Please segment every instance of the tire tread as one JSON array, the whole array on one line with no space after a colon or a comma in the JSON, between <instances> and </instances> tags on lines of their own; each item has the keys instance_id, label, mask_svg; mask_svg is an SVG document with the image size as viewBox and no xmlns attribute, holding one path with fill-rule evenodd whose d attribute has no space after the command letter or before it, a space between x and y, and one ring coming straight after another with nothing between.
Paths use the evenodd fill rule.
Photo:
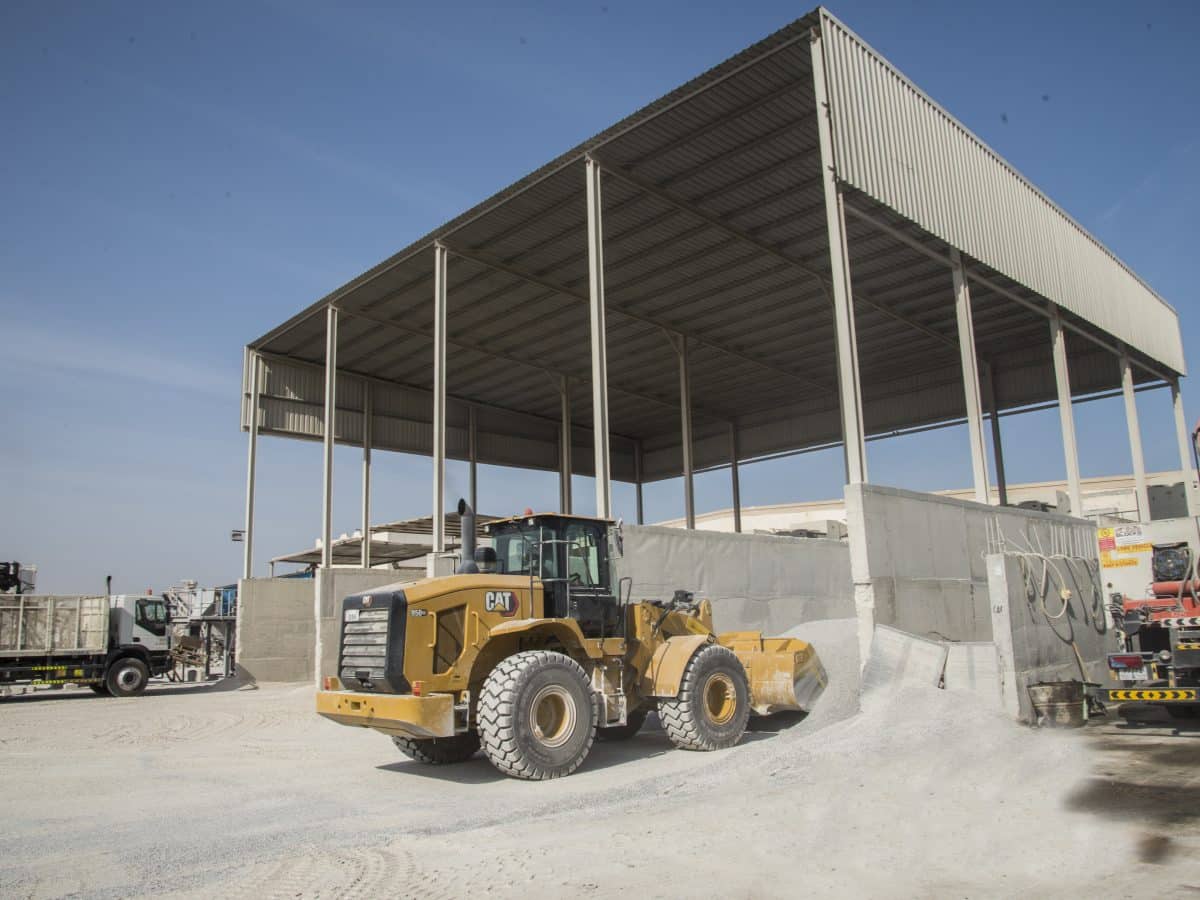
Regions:
<instances>
[{"instance_id":1,"label":"tire tread","mask_svg":"<svg viewBox=\"0 0 1200 900\"><path fill-rule=\"evenodd\" d=\"M484 753L498 770L513 777L529 780L542 780L571 774L586 758L594 739L598 715L596 702L589 703L591 723L583 723L588 735L583 750L566 771L555 771L543 768L522 753L517 741L513 719L517 690L520 682L540 669L553 665L565 665L574 670L591 696L591 687L583 668L567 655L547 650L536 650L517 653L501 661L488 676L479 697L476 715L478 732Z\"/></svg>"},{"instance_id":2,"label":"tire tread","mask_svg":"<svg viewBox=\"0 0 1200 900\"><path fill-rule=\"evenodd\" d=\"M733 742L719 742L706 735L701 725L702 710L696 707L703 700L697 697L695 689L702 660L716 656L728 657L745 676L740 662L732 651L718 644L709 644L696 652L685 669L677 697L659 700L658 713L662 725L672 743L680 749L700 751L713 751L738 743L749 716L749 703L739 714L742 719L742 728ZM746 684L748 698L750 685Z\"/></svg>"}]
</instances>

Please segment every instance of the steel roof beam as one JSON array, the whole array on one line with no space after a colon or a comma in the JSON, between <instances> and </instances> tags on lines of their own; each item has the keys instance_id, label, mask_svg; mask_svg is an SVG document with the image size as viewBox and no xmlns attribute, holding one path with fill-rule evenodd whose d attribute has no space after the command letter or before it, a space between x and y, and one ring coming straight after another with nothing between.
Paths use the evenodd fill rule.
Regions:
<instances>
[{"instance_id":1,"label":"steel roof beam","mask_svg":"<svg viewBox=\"0 0 1200 900\"><path fill-rule=\"evenodd\" d=\"M446 345L474 352L542 372L557 381L564 377L590 383L590 378L585 374L565 372L546 367L522 357L499 350L488 348L447 336ZM384 318L349 310L343 310L343 315L364 320L413 335L432 339L433 335L428 331ZM669 409L678 410L678 405L663 398L615 383L610 378L609 383L610 390ZM692 404L694 408L718 422L729 422L732 417L726 413L720 413L698 404ZM347 363L347 368L372 354L368 353ZM418 371L426 369L423 364Z\"/></svg>"},{"instance_id":2,"label":"steel roof beam","mask_svg":"<svg viewBox=\"0 0 1200 900\"><path fill-rule=\"evenodd\" d=\"M716 343L700 335L690 332L681 331L676 324L659 321L652 317L644 316L610 301L606 309L658 329L663 328L681 333L699 344L740 359L745 362L804 383L811 387L824 391L830 388L800 373L777 367L773 364L762 361L739 350ZM551 292L590 303L588 296L583 293L507 264L482 251L454 247L451 252L542 287Z\"/></svg>"},{"instance_id":3,"label":"steel roof beam","mask_svg":"<svg viewBox=\"0 0 1200 900\"><path fill-rule=\"evenodd\" d=\"M777 138L790 135L806 121L801 118L793 120L694 165L666 179L665 183L671 186L686 181L713 167L764 145ZM577 203L578 197L569 195L504 230L506 234L517 233L528 225L542 221L563 209ZM536 247L521 251L508 259L514 263L533 250L543 250L563 239L577 235L579 227L571 225L537 242ZM364 307L368 309L386 302L393 297L419 287L431 278L432 273L422 273ZM758 178L769 177L781 168L796 164L797 156L793 155L786 159L766 166L745 178ZM636 204L642 198L635 196L613 204L606 212L610 217ZM613 242L669 217L665 215L659 218L635 227L612 237ZM584 258L586 253L578 252L549 268L556 268ZM714 196L728 192L733 187L723 186L715 191ZM459 289L473 284L475 279L468 279L458 285ZM809 147L805 152L815 151L816 147Z\"/></svg>"},{"instance_id":4,"label":"steel roof beam","mask_svg":"<svg viewBox=\"0 0 1200 900\"><path fill-rule=\"evenodd\" d=\"M708 224L734 238L751 245L807 274L818 281L826 291L832 283L812 266L812 262L795 258L781 251L778 246L761 241L751 234L728 223L724 217L713 215L701 209L691 202L674 196L657 185L620 167L598 160L603 169L618 178L626 181L667 203L672 204L701 219ZM891 310L859 291L854 291L853 298L855 302L872 308L901 324L920 331L957 350L958 346L956 341L902 315Z\"/></svg>"},{"instance_id":5,"label":"steel roof beam","mask_svg":"<svg viewBox=\"0 0 1200 900\"><path fill-rule=\"evenodd\" d=\"M853 216L867 222L950 269L952 264L948 255L917 240L911 235L870 213L847 205L845 210ZM971 268L966 269L969 280L976 282L990 290L1030 309L1047 319L1053 318L1052 308L1049 300L1036 301L1021 296L1015 292L999 285L987 275ZM1118 357L1123 355L1121 349L1071 322L1062 319L1061 327L1082 336ZM1173 377L1143 360L1131 358L1131 362L1157 378L1170 381Z\"/></svg>"}]
</instances>

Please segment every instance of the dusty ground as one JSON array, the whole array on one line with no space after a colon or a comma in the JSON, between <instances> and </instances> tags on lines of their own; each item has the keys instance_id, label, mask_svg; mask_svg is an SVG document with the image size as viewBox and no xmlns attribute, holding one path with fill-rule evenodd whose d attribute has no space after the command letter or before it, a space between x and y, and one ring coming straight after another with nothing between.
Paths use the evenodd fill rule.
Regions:
<instances>
[{"instance_id":1,"label":"dusty ground","mask_svg":"<svg viewBox=\"0 0 1200 900\"><path fill-rule=\"evenodd\" d=\"M653 722L630 743L596 746L582 769L568 779L528 784L503 778L482 758L444 769L407 762L380 734L337 727L313 715L308 687L156 688L140 699L119 700L66 691L0 701L0 896L374 897L461 896L488 890L500 896L591 895L782 897L804 892L822 896L1195 896L1200 889L1199 729L1180 730L1162 722L1131 726L1118 720L1074 733L1030 732L945 691L875 691L859 704L852 688L854 628L824 622L809 634L826 658L833 684L811 717L772 723L731 750L709 755L675 751Z\"/></svg>"}]
</instances>

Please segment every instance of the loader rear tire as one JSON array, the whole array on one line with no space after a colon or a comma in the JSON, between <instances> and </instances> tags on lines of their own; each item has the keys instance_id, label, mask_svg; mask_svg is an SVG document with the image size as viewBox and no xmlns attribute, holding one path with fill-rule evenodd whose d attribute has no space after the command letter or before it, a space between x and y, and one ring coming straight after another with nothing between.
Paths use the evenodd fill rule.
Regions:
<instances>
[{"instance_id":1,"label":"loader rear tire","mask_svg":"<svg viewBox=\"0 0 1200 900\"><path fill-rule=\"evenodd\" d=\"M543 650L517 653L500 662L485 680L477 705L477 728L484 752L496 768L506 775L527 780L544 780L568 775L581 764L589 752L595 736L598 712L589 680L581 666L565 654Z\"/></svg>"},{"instance_id":2,"label":"loader rear tire","mask_svg":"<svg viewBox=\"0 0 1200 900\"><path fill-rule=\"evenodd\" d=\"M392 737L394 744L403 754L416 761L432 765L440 765L458 763L470 759L480 748L480 741L476 732L468 732L445 738L415 739L397 736Z\"/></svg>"},{"instance_id":3,"label":"loader rear tire","mask_svg":"<svg viewBox=\"0 0 1200 900\"><path fill-rule=\"evenodd\" d=\"M611 742L627 740L635 736L643 726L648 714L646 710L635 710L627 715L627 723L621 726L599 727L596 732L596 739L602 742Z\"/></svg>"},{"instance_id":4,"label":"loader rear tire","mask_svg":"<svg viewBox=\"0 0 1200 900\"><path fill-rule=\"evenodd\" d=\"M670 740L681 749L704 751L723 749L737 744L745 731L750 711L750 691L744 668L732 650L716 644L709 644L697 651L685 668L678 697L660 700L658 706L659 717Z\"/></svg>"}]
</instances>

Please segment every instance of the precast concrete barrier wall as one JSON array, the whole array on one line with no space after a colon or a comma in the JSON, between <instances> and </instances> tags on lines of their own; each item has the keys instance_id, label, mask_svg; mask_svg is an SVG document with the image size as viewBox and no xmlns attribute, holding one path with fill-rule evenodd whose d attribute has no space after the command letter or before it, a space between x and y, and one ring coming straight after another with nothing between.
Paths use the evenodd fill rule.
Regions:
<instances>
[{"instance_id":1,"label":"precast concrete barrier wall","mask_svg":"<svg viewBox=\"0 0 1200 900\"><path fill-rule=\"evenodd\" d=\"M1009 714L1026 722L1034 719L1027 687L1040 682L1077 681L1104 683L1107 679L1107 652L1118 650L1107 621L1103 590L1088 562L1075 558L1047 558L1038 553L1007 552L987 555L987 569L1002 702Z\"/></svg>"},{"instance_id":2,"label":"precast concrete barrier wall","mask_svg":"<svg viewBox=\"0 0 1200 900\"><path fill-rule=\"evenodd\" d=\"M875 485L850 485L846 492L850 558L859 628L860 653L875 677L898 670L898 659L910 668L914 650L932 642L942 649L930 650L931 665L915 669L948 690L967 690L1025 720L1032 718L1027 686L1038 682L1065 680L1104 681L1104 658L1112 639L1106 620L1094 524L1086 520L1019 508L998 507Z\"/></svg>"},{"instance_id":3,"label":"precast concrete barrier wall","mask_svg":"<svg viewBox=\"0 0 1200 900\"><path fill-rule=\"evenodd\" d=\"M243 674L256 681L303 681L312 679L315 644L313 617L314 580L305 578L256 578L240 580L239 585L237 620L236 663Z\"/></svg>"},{"instance_id":4,"label":"precast concrete barrier wall","mask_svg":"<svg viewBox=\"0 0 1200 900\"><path fill-rule=\"evenodd\" d=\"M319 681L324 675L335 674L339 641L341 600L347 595L405 580L402 574L392 570L335 569L317 571L313 578L273 578L241 580L239 586L236 662L244 675L257 681Z\"/></svg>"},{"instance_id":5,"label":"precast concrete barrier wall","mask_svg":"<svg viewBox=\"0 0 1200 900\"><path fill-rule=\"evenodd\" d=\"M985 642L993 640L986 553L1008 549L1096 557L1095 528L1089 521L1055 514L1010 507L997 507L878 485L860 484L845 488L850 560L860 632L860 651L864 660L869 654L874 626L879 623L922 637L951 642Z\"/></svg>"},{"instance_id":6,"label":"precast concrete barrier wall","mask_svg":"<svg viewBox=\"0 0 1200 900\"><path fill-rule=\"evenodd\" d=\"M623 530L623 554L615 559L615 575L633 579L632 599L669 600L678 588L712 601L715 628L719 631L758 630L777 635L805 622L854 616L854 606L848 547L842 541L753 534L736 534L653 526L625 526Z\"/></svg>"}]
</instances>

